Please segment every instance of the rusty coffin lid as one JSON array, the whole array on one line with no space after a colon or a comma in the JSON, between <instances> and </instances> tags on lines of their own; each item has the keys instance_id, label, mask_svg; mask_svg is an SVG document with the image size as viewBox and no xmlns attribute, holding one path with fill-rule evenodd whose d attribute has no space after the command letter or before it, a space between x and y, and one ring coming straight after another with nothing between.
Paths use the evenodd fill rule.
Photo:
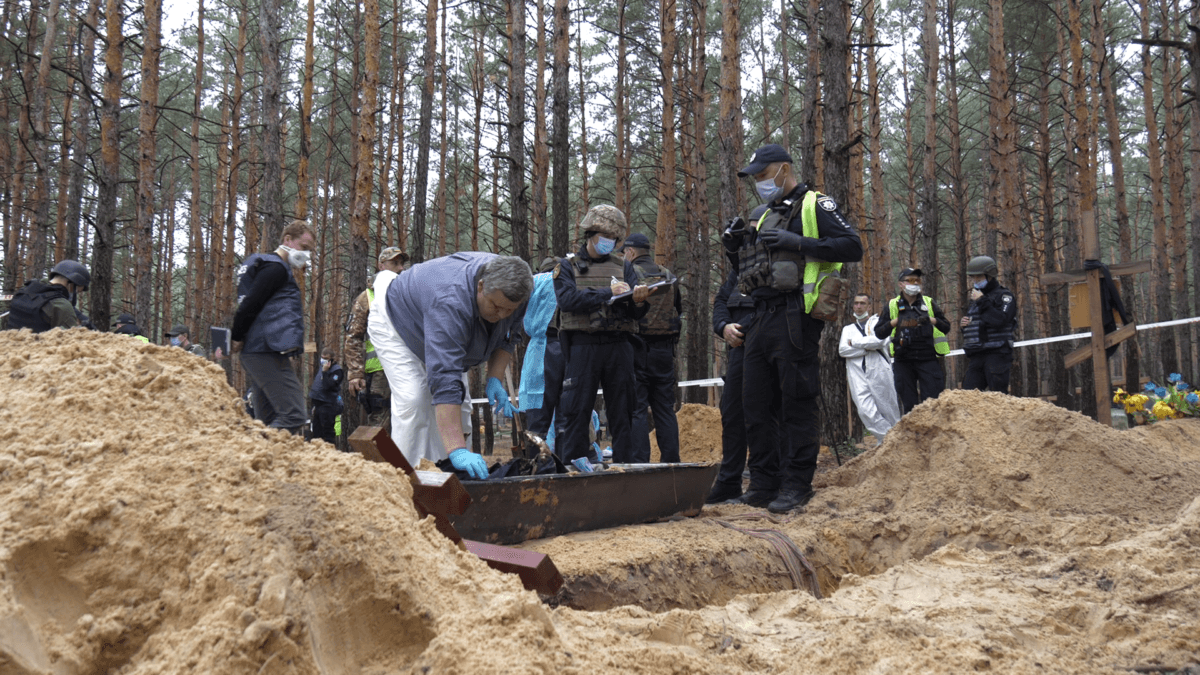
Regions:
<instances>
[{"instance_id":1,"label":"rusty coffin lid","mask_svg":"<svg viewBox=\"0 0 1200 675\"><path fill-rule=\"evenodd\" d=\"M677 463L654 464L614 464L598 472L509 477L484 481L463 480L462 484L471 496L473 508L460 515L451 516L450 521L463 537L496 544L513 544L528 540L584 531L648 522L675 515L694 516L699 514L719 468L719 464Z\"/></svg>"}]
</instances>

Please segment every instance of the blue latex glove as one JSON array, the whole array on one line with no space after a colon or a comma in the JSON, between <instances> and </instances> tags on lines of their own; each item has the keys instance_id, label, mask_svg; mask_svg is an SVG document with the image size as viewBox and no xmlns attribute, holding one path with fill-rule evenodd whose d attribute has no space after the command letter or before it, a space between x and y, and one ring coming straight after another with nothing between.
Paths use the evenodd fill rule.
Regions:
<instances>
[{"instance_id":1,"label":"blue latex glove","mask_svg":"<svg viewBox=\"0 0 1200 675\"><path fill-rule=\"evenodd\" d=\"M465 448L460 448L453 451L449 454L449 459L456 470L467 472L470 477L477 480L484 480L488 478L488 470L486 462L480 455L476 454Z\"/></svg>"},{"instance_id":2,"label":"blue latex glove","mask_svg":"<svg viewBox=\"0 0 1200 675\"><path fill-rule=\"evenodd\" d=\"M799 251L801 246L802 236L788 230L778 229L771 229L762 231L758 235L758 241L773 250L784 250Z\"/></svg>"},{"instance_id":3,"label":"blue latex glove","mask_svg":"<svg viewBox=\"0 0 1200 675\"><path fill-rule=\"evenodd\" d=\"M486 394L490 404L496 412L510 418L513 416L514 410L509 399L508 394L500 380L494 376L488 379L486 387Z\"/></svg>"}]
</instances>

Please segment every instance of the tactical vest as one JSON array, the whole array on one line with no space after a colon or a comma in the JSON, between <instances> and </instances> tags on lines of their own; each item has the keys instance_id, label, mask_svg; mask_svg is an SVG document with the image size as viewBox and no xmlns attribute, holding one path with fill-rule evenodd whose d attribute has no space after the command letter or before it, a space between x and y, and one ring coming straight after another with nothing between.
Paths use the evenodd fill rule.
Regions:
<instances>
[{"instance_id":1,"label":"tactical vest","mask_svg":"<svg viewBox=\"0 0 1200 675\"><path fill-rule=\"evenodd\" d=\"M364 373L372 373L381 371L382 367L374 347L368 336L364 335L364 342L365 360L364 369ZM375 295L372 287L367 289L369 305L373 302Z\"/></svg>"},{"instance_id":2,"label":"tactical vest","mask_svg":"<svg viewBox=\"0 0 1200 675\"><path fill-rule=\"evenodd\" d=\"M967 326L962 329L963 341L963 349L968 355L988 350L1013 347L1015 321L1009 322L1006 326L990 329L984 326L979 318L981 313L978 303L971 303L966 314L973 319ZM1008 289L999 286L986 295L990 296L998 296L1003 293L1009 293Z\"/></svg>"},{"instance_id":3,"label":"tactical vest","mask_svg":"<svg viewBox=\"0 0 1200 675\"><path fill-rule=\"evenodd\" d=\"M242 352L259 353L265 352L286 353L303 348L304 339L303 308L299 289L289 265L274 253L256 253L247 257L239 269L238 290L238 305L249 292L257 272L263 265L273 263L282 264L287 272L287 281L267 301L245 335Z\"/></svg>"},{"instance_id":4,"label":"tactical vest","mask_svg":"<svg viewBox=\"0 0 1200 675\"><path fill-rule=\"evenodd\" d=\"M644 335L678 335L681 331L681 320L674 303L674 288L666 286L651 294L647 300L650 305L648 312L639 322L639 332ZM640 284L647 285L674 277L669 270L650 262L645 268L635 263L634 268Z\"/></svg>"},{"instance_id":5,"label":"tactical vest","mask_svg":"<svg viewBox=\"0 0 1200 675\"><path fill-rule=\"evenodd\" d=\"M843 264L823 261L791 250L772 250L757 241L757 236L754 242L744 244L739 253L739 290L748 296L755 288L768 287L785 294L800 289L803 294L806 313L811 311L818 298L821 284L841 269ZM816 214L816 203L820 194L811 190L806 192L799 205L802 222L802 236L814 239L820 238ZM775 209L768 209L760 218L755 227L758 232L771 229L786 229L797 211L797 205L793 204L785 214Z\"/></svg>"},{"instance_id":6,"label":"tactical vest","mask_svg":"<svg viewBox=\"0 0 1200 675\"><path fill-rule=\"evenodd\" d=\"M922 302L930 318L933 331L935 352L939 355L946 355L950 352L947 335L939 330L936 326L932 299L927 296L922 296ZM889 319L896 319L899 311L899 296L891 299L889 303ZM896 332L900 329L899 325L893 327L892 339L889 343L889 352L893 357L895 353Z\"/></svg>"},{"instance_id":7,"label":"tactical vest","mask_svg":"<svg viewBox=\"0 0 1200 675\"><path fill-rule=\"evenodd\" d=\"M559 330L591 332L638 332L638 322L630 318L619 316L612 305L602 301L600 306L588 313L560 311ZM603 261L581 261L577 255L569 261L575 273L576 287L581 288L611 288L611 278L624 279L624 260L610 255Z\"/></svg>"},{"instance_id":8,"label":"tactical vest","mask_svg":"<svg viewBox=\"0 0 1200 675\"><path fill-rule=\"evenodd\" d=\"M58 297L65 299L69 298L69 291L63 286L38 280L28 280L24 286L13 295L10 305L7 325L9 329L27 328L36 333L46 332L52 328L43 310L47 304Z\"/></svg>"}]
</instances>

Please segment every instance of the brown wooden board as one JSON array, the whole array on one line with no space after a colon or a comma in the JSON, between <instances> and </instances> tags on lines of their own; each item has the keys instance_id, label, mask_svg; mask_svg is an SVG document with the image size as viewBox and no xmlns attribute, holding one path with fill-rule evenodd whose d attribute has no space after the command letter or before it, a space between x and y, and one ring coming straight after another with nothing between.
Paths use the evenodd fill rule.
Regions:
<instances>
[{"instance_id":1,"label":"brown wooden board","mask_svg":"<svg viewBox=\"0 0 1200 675\"><path fill-rule=\"evenodd\" d=\"M463 539L462 543L466 550L476 555L483 560L491 567L499 571L518 575L526 589L549 595L555 594L563 585L564 581L561 574L551 560L546 554Z\"/></svg>"},{"instance_id":2,"label":"brown wooden board","mask_svg":"<svg viewBox=\"0 0 1200 675\"><path fill-rule=\"evenodd\" d=\"M463 482L475 505L464 514L449 517L455 528L463 537L497 544L512 544L543 537L648 522L675 515L695 516L699 514L719 468L716 464L636 464L616 465L600 472L517 477Z\"/></svg>"}]
</instances>

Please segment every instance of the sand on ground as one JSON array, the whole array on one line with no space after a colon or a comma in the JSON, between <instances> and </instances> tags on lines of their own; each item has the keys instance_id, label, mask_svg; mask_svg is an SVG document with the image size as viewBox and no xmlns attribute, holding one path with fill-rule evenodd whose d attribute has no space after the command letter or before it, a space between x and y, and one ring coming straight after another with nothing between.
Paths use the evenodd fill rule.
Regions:
<instances>
[{"instance_id":1,"label":"sand on ground","mask_svg":"<svg viewBox=\"0 0 1200 675\"><path fill-rule=\"evenodd\" d=\"M774 521L748 507L708 507L700 517L526 542L528 548L549 552L569 583L561 598L544 600L444 539L412 506L409 484L395 469L272 430L248 418L220 368L176 349L75 329L36 336L21 330L0 335L0 673L697 673L926 672L1084 673L1185 668L1200 650L1200 420L1180 420L1119 432L1043 402L975 392L950 391L907 415L879 447L818 478L816 499L802 512ZM816 569L823 600L794 587L776 548L721 523L782 531Z\"/></svg>"}]
</instances>

